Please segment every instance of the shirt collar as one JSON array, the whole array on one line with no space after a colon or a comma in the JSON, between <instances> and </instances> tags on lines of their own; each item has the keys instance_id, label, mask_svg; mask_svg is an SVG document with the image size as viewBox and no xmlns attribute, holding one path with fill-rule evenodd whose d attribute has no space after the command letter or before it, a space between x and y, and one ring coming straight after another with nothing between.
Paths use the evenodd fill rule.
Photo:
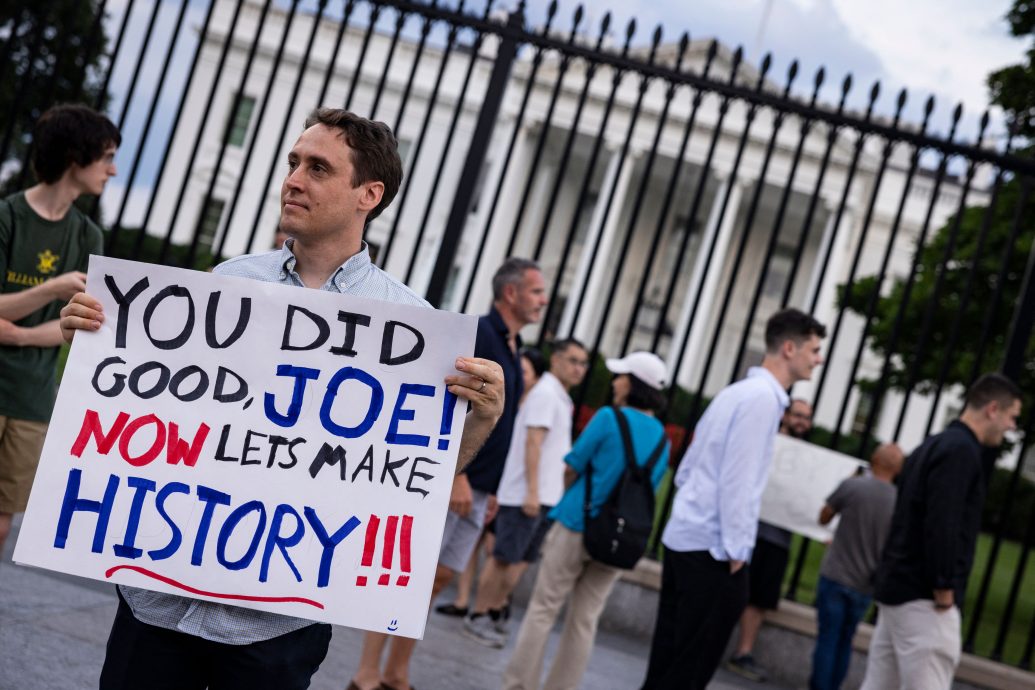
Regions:
<instances>
[{"instance_id":1,"label":"shirt collar","mask_svg":"<svg viewBox=\"0 0 1035 690\"><path fill-rule=\"evenodd\" d=\"M539 381L536 385L543 384L553 387L556 393L570 400L569 394L560 380L549 371L544 372Z\"/></svg>"},{"instance_id":2,"label":"shirt collar","mask_svg":"<svg viewBox=\"0 0 1035 690\"><path fill-rule=\"evenodd\" d=\"M786 408L790 402L788 393L769 370L760 366L750 367L747 373L747 378L763 378L770 386L782 407Z\"/></svg>"},{"instance_id":3,"label":"shirt collar","mask_svg":"<svg viewBox=\"0 0 1035 690\"><path fill-rule=\"evenodd\" d=\"M369 254L369 249L366 241L361 241L360 250L345 261L328 280L324 287L326 288L328 284L333 284L339 292L346 292L360 280L365 275L372 265ZM289 275L294 274L297 260L291 248L294 238L289 238L284 243L280 251L281 278L285 278Z\"/></svg>"},{"instance_id":4,"label":"shirt collar","mask_svg":"<svg viewBox=\"0 0 1035 690\"><path fill-rule=\"evenodd\" d=\"M504 340L508 338L510 333L508 328L497 308L493 305L490 309L488 316L489 321L495 331L500 333ZM519 333L515 333L515 345L518 350L524 345Z\"/></svg>"},{"instance_id":5,"label":"shirt collar","mask_svg":"<svg viewBox=\"0 0 1035 690\"><path fill-rule=\"evenodd\" d=\"M988 448L980 443L974 431L966 424L957 418L949 423L948 428L955 428L964 431L967 435L975 444L980 446L983 448ZM995 449L998 453L998 448Z\"/></svg>"}]
</instances>

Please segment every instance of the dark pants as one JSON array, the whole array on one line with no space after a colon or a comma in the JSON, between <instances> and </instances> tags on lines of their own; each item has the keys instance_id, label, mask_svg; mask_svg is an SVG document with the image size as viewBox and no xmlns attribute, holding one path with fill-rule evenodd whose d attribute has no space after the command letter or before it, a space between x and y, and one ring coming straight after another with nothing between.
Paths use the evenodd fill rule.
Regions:
<instances>
[{"instance_id":1,"label":"dark pants","mask_svg":"<svg viewBox=\"0 0 1035 690\"><path fill-rule=\"evenodd\" d=\"M643 690L704 690L717 668L730 635L747 603L748 581L745 567L731 576L729 562L716 560L706 551L682 552L665 550L659 607L648 668Z\"/></svg>"},{"instance_id":2,"label":"dark pants","mask_svg":"<svg viewBox=\"0 0 1035 690\"><path fill-rule=\"evenodd\" d=\"M215 642L177 631L149 625L138 621L121 598L109 638L99 686L101 690L135 690L141 688L155 690L304 690L326 655L331 635L331 625L316 624L264 641L243 645L233 645Z\"/></svg>"},{"instance_id":3,"label":"dark pants","mask_svg":"<svg viewBox=\"0 0 1035 690\"><path fill-rule=\"evenodd\" d=\"M857 625L871 604L871 597L820 575L816 598L818 627L810 685L810 690L836 690L840 688L849 668L852 651L851 645Z\"/></svg>"}]
</instances>

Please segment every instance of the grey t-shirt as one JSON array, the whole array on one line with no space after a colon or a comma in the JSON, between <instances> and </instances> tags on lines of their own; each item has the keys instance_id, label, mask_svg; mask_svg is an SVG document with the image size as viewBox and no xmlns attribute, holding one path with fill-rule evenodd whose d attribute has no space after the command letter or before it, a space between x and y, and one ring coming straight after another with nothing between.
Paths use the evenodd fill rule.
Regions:
<instances>
[{"instance_id":1,"label":"grey t-shirt","mask_svg":"<svg viewBox=\"0 0 1035 690\"><path fill-rule=\"evenodd\" d=\"M867 476L848 478L825 500L841 517L833 542L826 552L820 570L821 575L842 585L867 595L873 596L873 579L889 531L895 503L897 490L892 484Z\"/></svg>"}]
</instances>

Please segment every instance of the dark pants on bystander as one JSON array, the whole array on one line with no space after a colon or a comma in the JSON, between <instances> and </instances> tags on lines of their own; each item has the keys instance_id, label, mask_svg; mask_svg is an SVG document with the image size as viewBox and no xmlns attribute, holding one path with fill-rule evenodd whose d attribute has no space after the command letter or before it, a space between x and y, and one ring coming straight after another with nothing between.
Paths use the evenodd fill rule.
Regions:
<instances>
[{"instance_id":1,"label":"dark pants on bystander","mask_svg":"<svg viewBox=\"0 0 1035 690\"><path fill-rule=\"evenodd\" d=\"M127 605L121 598L107 645L107 650L99 684L100 690L205 690L304 690L326 656L331 636L331 625L314 624L269 640L243 645L219 643L178 631L145 624L136 619Z\"/></svg>"},{"instance_id":2,"label":"dark pants on bystander","mask_svg":"<svg viewBox=\"0 0 1035 690\"><path fill-rule=\"evenodd\" d=\"M745 567L731 575L729 562L716 560L706 551L682 552L665 550L659 607L646 678L642 690L704 690L717 668L730 635L747 602L748 580Z\"/></svg>"},{"instance_id":3,"label":"dark pants on bystander","mask_svg":"<svg viewBox=\"0 0 1035 690\"><path fill-rule=\"evenodd\" d=\"M813 658L813 666L809 684L810 690L839 690L847 674L852 654L852 641L858 624L870 606L871 597L820 575L816 598L818 629Z\"/></svg>"}]
</instances>

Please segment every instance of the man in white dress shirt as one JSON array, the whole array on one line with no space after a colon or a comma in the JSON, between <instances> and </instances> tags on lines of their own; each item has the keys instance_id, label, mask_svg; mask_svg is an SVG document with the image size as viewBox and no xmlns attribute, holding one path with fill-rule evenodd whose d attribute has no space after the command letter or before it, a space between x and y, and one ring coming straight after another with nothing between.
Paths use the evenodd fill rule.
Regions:
<instances>
[{"instance_id":1,"label":"man in white dress shirt","mask_svg":"<svg viewBox=\"0 0 1035 690\"><path fill-rule=\"evenodd\" d=\"M725 388L713 400L694 430L693 442L680 463L674 479L676 490L672 512L662 536L665 552L657 621L643 690L673 689L687 690L704 689L715 672L728 639L747 602L748 582L743 566L750 561L755 541L761 499L772 459L774 439L789 399L788 391L795 382L810 379L814 368L821 363L820 344L827 329L812 317L794 308L774 313L765 326L766 353L761 366L750 368L746 378Z\"/></svg>"}]
</instances>

